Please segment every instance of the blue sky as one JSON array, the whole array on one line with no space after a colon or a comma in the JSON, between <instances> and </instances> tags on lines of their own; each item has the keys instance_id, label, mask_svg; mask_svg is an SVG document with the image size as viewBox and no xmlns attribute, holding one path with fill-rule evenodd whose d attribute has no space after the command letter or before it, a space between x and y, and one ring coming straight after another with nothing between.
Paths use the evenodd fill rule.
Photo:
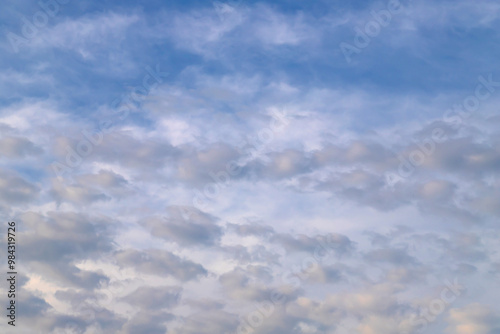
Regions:
<instances>
[{"instance_id":1,"label":"blue sky","mask_svg":"<svg viewBox=\"0 0 500 334\"><path fill-rule=\"evenodd\" d=\"M8 2L0 5L0 202L2 221L17 221L20 233L19 333L139 333L178 334L229 333L368 334L425 333L500 334L500 312L496 284L500 271L498 244L500 141L498 104L500 96L499 43L500 5L494 1L320 1L68 1L45 0ZM1 332L15 332L2 321Z\"/></svg>"}]
</instances>

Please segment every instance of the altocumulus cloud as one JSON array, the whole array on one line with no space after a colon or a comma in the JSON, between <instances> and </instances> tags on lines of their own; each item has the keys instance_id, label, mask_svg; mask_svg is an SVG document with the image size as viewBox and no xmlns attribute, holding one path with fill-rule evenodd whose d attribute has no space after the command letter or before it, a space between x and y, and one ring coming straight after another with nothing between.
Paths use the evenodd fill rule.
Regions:
<instances>
[{"instance_id":1,"label":"altocumulus cloud","mask_svg":"<svg viewBox=\"0 0 500 334\"><path fill-rule=\"evenodd\" d=\"M329 2L300 1L224 2L171 1L166 4L110 1L57 2L46 0L39 4L24 2L2 5L0 92L0 219L18 222L18 318L15 333L141 333L176 334L249 333L262 334L428 333L500 334L497 280L500 272L498 219L500 215L500 116L497 108L500 98L499 46L500 6L496 1L400 1L405 11L384 16L398 1ZM375 21L382 29L360 48L351 42L366 28L375 29ZM347 63L341 43L350 43L358 49ZM38 30L30 38L21 35L27 20ZM12 32L26 40L12 48ZM14 329L2 320L0 332L11 333ZM51 166L64 163L64 173L56 173ZM6 229L2 229L1 248L6 249ZM7 295L7 284L0 285L0 294ZM6 269L6 255L0 262Z\"/></svg>"}]
</instances>

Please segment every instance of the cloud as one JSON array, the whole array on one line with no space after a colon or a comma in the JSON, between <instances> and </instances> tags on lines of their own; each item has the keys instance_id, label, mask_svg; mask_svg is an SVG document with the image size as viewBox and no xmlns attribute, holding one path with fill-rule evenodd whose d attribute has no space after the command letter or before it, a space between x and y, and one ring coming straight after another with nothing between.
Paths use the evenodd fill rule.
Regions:
<instances>
[{"instance_id":1,"label":"cloud","mask_svg":"<svg viewBox=\"0 0 500 334\"><path fill-rule=\"evenodd\" d=\"M5 38L0 58L8 67L0 72L0 213L2 221L15 221L18 255L19 321L26 317L18 333L166 333L170 334L237 333L252 327L255 333L415 333L415 320L425 319L425 310L436 306L447 283L457 281L467 290L428 323L428 332L499 333L496 279L500 272L498 246L500 140L498 108L500 83L497 68L500 6L494 1L419 1L384 23L388 1L318 2L292 0L271 3L170 1L166 2L75 3L64 6L41 27L43 8L20 2L0 13L2 33L26 34L31 22L39 32L15 54ZM339 43L365 43L347 64ZM163 74L146 94L139 92L152 68ZM51 167L55 161L69 165L60 179ZM81 153L89 132L94 134L91 151ZM0 247L7 249L7 229L1 230ZM99 132L100 121L111 120L111 128ZM272 302L275 291L282 292L285 302ZM369 26L380 26L380 33L362 33ZM8 332L6 323L0 323L0 332ZM233 175L230 166L240 168Z\"/></svg>"},{"instance_id":2,"label":"cloud","mask_svg":"<svg viewBox=\"0 0 500 334\"><path fill-rule=\"evenodd\" d=\"M176 305L179 301L182 288L178 287L141 287L136 290L130 294L124 297L123 296L123 300L131 305L140 307L143 310L157 310L161 309L170 308Z\"/></svg>"},{"instance_id":3,"label":"cloud","mask_svg":"<svg viewBox=\"0 0 500 334\"><path fill-rule=\"evenodd\" d=\"M191 314L185 318L181 327L172 329L172 334L184 334L207 333L227 333L234 332L236 329L238 324L238 320L236 315L223 310L213 309L208 309Z\"/></svg>"},{"instance_id":4,"label":"cloud","mask_svg":"<svg viewBox=\"0 0 500 334\"><path fill-rule=\"evenodd\" d=\"M158 334L163 334L168 328L163 324L172 318L172 315L168 313L164 312L140 312L129 321L119 333L127 334L131 334L136 333L139 331L147 331L147 333Z\"/></svg>"},{"instance_id":5,"label":"cloud","mask_svg":"<svg viewBox=\"0 0 500 334\"><path fill-rule=\"evenodd\" d=\"M144 221L143 225L150 230L152 235L175 243L181 246L212 246L218 243L223 233L222 228L216 225L216 218L196 209L191 209L187 213L183 213L178 209L174 207L169 207L168 212L169 216L164 218L155 217L151 217Z\"/></svg>"},{"instance_id":6,"label":"cloud","mask_svg":"<svg viewBox=\"0 0 500 334\"><path fill-rule=\"evenodd\" d=\"M448 321L450 325L446 330L447 332L452 333L467 334L472 333L483 334L496 333L500 332L500 318L485 305L482 305L478 303L473 303L462 308L458 308L450 310Z\"/></svg>"},{"instance_id":7,"label":"cloud","mask_svg":"<svg viewBox=\"0 0 500 334\"><path fill-rule=\"evenodd\" d=\"M167 275L182 281L186 281L196 279L201 276L207 275L207 272L202 265L181 258L167 251L157 249L153 249L141 251L130 249L117 251L114 256L119 267L126 268L134 268L138 273L142 273L150 275L162 276Z\"/></svg>"},{"instance_id":8,"label":"cloud","mask_svg":"<svg viewBox=\"0 0 500 334\"><path fill-rule=\"evenodd\" d=\"M11 136L0 139L0 154L5 156L9 158L22 158L29 155L39 155L42 151L42 149L38 147L32 142L26 138L18 137L12 137Z\"/></svg>"},{"instance_id":9,"label":"cloud","mask_svg":"<svg viewBox=\"0 0 500 334\"><path fill-rule=\"evenodd\" d=\"M54 179L53 183L52 194L54 198L60 202L66 201L75 203L76 204L89 204L92 202L101 200L107 200L108 198L106 195L94 189L90 189L83 186L77 185L69 185L65 184L58 180Z\"/></svg>"},{"instance_id":10,"label":"cloud","mask_svg":"<svg viewBox=\"0 0 500 334\"><path fill-rule=\"evenodd\" d=\"M35 200L40 192L40 188L36 185L29 182L21 177L16 173L11 171L5 170L0 169L0 198L4 203L13 204L17 204L26 203Z\"/></svg>"},{"instance_id":11,"label":"cloud","mask_svg":"<svg viewBox=\"0 0 500 334\"><path fill-rule=\"evenodd\" d=\"M373 250L366 254L366 258L368 261L379 262L385 262L390 263L394 265L409 265L415 263L415 259L408 255L405 250L397 249L389 249L377 249Z\"/></svg>"},{"instance_id":12,"label":"cloud","mask_svg":"<svg viewBox=\"0 0 500 334\"><path fill-rule=\"evenodd\" d=\"M277 234L273 237L272 241L279 243L289 252L303 252L313 254L321 247L333 252L339 256L348 254L353 251L354 245L348 237L338 234L318 235L313 237L309 237L305 235L301 235L294 237L288 234Z\"/></svg>"},{"instance_id":13,"label":"cloud","mask_svg":"<svg viewBox=\"0 0 500 334\"><path fill-rule=\"evenodd\" d=\"M255 273L252 267L250 267L250 271L237 268L230 272L222 274L219 278L219 280L226 294L231 298L237 300L241 299L253 301L261 301L265 300L269 293L267 290L266 286L258 282L250 283L250 277Z\"/></svg>"},{"instance_id":14,"label":"cloud","mask_svg":"<svg viewBox=\"0 0 500 334\"><path fill-rule=\"evenodd\" d=\"M24 260L33 272L59 282L60 284L87 289L95 289L108 280L108 277L100 272L81 270L76 266L77 262L87 259L98 259L113 250L114 246L112 238L113 229L109 226L110 220L105 218L91 218L85 215L77 213L68 213L50 212L45 216L31 212L22 215L22 220L27 229L24 235Z\"/></svg>"},{"instance_id":15,"label":"cloud","mask_svg":"<svg viewBox=\"0 0 500 334\"><path fill-rule=\"evenodd\" d=\"M126 179L122 176L111 171L105 170L99 170L99 172L95 174L90 174L82 175L78 177L79 181L82 183L92 184L100 186L104 188L122 188L128 183Z\"/></svg>"},{"instance_id":16,"label":"cloud","mask_svg":"<svg viewBox=\"0 0 500 334\"><path fill-rule=\"evenodd\" d=\"M274 234L274 229L270 226L263 225L255 223L245 224L236 224L228 223L227 228L231 231L233 231L240 236L249 236L266 237L270 235Z\"/></svg>"}]
</instances>

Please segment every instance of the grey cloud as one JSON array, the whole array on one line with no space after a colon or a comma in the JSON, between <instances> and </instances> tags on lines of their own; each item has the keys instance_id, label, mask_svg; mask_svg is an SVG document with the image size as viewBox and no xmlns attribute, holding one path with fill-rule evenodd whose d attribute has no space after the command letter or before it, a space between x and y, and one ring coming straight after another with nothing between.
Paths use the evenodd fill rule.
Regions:
<instances>
[{"instance_id":1,"label":"grey cloud","mask_svg":"<svg viewBox=\"0 0 500 334\"><path fill-rule=\"evenodd\" d=\"M475 194L470 194L466 201L467 207L474 212L483 216L488 215L496 217L500 216L500 185L497 181L496 184L489 185L479 184L476 185L476 190Z\"/></svg>"},{"instance_id":2,"label":"grey cloud","mask_svg":"<svg viewBox=\"0 0 500 334\"><path fill-rule=\"evenodd\" d=\"M193 280L201 276L207 275L207 272L203 266L186 259L183 259L167 251L157 249L153 249L141 251L132 249L120 250L114 254L117 264L121 267L130 267L141 273L160 276L168 275L174 277L179 280L184 281Z\"/></svg>"},{"instance_id":3,"label":"grey cloud","mask_svg":"<svg viewBox=\"0 0 500 334\"><path fill-rule=\"evenodd\" d=\"M70 304L72 308L72 311L84 320L87 327L97 323L103 332L110 331L116 332L125 323L125 319L111 311L99 305L101 298L105 298L103 295L95 291L91 292L87 291L79 291L71 289L69 290L58 290L54 295L58 300L66 302Z\"/></svg>"},{"instance_id":4,"label":"grey cloud","mask_svg":"<svg viewBox=\"0 0 500 334\"><path fill-rule=\"evenodd\" d=\"M321 149L310 152L288 149L277 152L270 152L265 155L265 162L252 162L247 167L252 171L263 177L274 179L297 177L302 174L306 175L311 172L331 167L354 167L358 169L357 174L351 173L345 177L346 186L364 186L367 181L371 183L375 182L381 185L384 185L379 175L374 180L373 173L367 173L362 170L363 167L368 167L379 172L386 171L390 166L394 157L392 153L381 145L370 141L363 142L359 140L350 143L345 146L339 146L331 144L327 144ZM364 173L367 175L360 175Z\"/></svg>"},{"instance_id":5,"label":"grey cloud","mask_svg":"<svg viewBox=\"0 0 500 334\"><path fill-rule=\"evenodd\" d=\"M424 166L429 169L433 168L445 171L477 177L494 174L500 169L500 152L487 143L476 143L473 138L460 138L447 141L436 146L435 152L425 159Z\"/></svg>"},{"instance_id":6,"label":"grey cloud","mask_svg":"<svg viewBox=\"0 0 500 334\"><path fill-rule=\"evenodd\" d=\"M128 295L121 299L134 307L138 307L142 310L157 310L166 308L170 308L178 304L182 289L181 287L174 287L168 286L166 287L140 287Z\"/></svg>"},{"instance_id":7,"label":"grey cloud","mask_svg":"<svg viewBox=\"0 0 500 334\"><path fill-rule=\"evenodd\" d=\"M111 198L102 193L101 191L77 184L66 184L56 179L53 179L52 186L50 193L55 200L60 203L63 202L69 202L82 205L87 205L97 201L109 200Z\"/></svg>"},{"instance_id":8,"label":"grey cloud","mask_svg":"<svg viewBox=\"0 0 500 334\"><path fill-rule=\"evenodd\" d=\"M225 302L217 300L210 299L204 298L200 298L202 299L184 299L182 303L183 304L187 305L192 308L194 308L198 310L222 310L225 306Z\"/></svg>"},{"instance_id":9,"label":"grey cloud","mask_svg":"<svg viewBox=\"0 0 500 334\"><path fill-rule=\"evenodd\" d=\"M127 321L126 319L121 316L117 315L117 314L106 309L97 309L95 313L95 319L91 323L92 325L96 323L103 333L117 332L119 328L123 326Z\"/></svg>"},{"instance_id":10,"label":"grey cloud","mask_svg":"<svg viewBox=\"0 0 500 334\"><path fill-rule=\"evenodd\" d=\"M267 237L274 234L274 230L271 226L262 225L254 223L246 224L235 224L229 223L225 226L231 231L233 231L240 236L248 236Z\"/></svg>"},{"instance_id":11,"label":"grey cloud","mask_svg":"<svg viewBox=\"0 0 500 334\"><path fill-rule=\"evenodd\" d=\"M167 330L165 323L173 319L175 317L171 314L166 312L150 312L152 311L144 312L141 311L125 324L119 334L134 334L138 333L165 334Z\"/></svg>"},{"instance_id":12,"label":"grey cloud","mask_svg":"<svg viewBox=\"0 0 500 334\"><path fill-rule=\"evenodd\" d=\"M409 255L405 249L381 248L383 249L377 249L369 252L365 255L366 261L380 262L384 262L393 264L399 266L404 266L411 265L416 263L416 259Z\"/></svg>"},{"instance_id":13,"label":"grey cloud","mask_svg":"<svg viewBox=\"0 0 500 334\"><path fill-rule=\"evenodd\" d=\"M486 251L485 246L481 238L478 234L469 232L470 233L464 232L466 233L457 233L452 236L447 243L447 252L458 260L476 262L488 259L488 255Z\"/></svg>"},{"instance_id":14,"label":"grey cloud","mask_svg":"<svg viewBox=\"0 0 500 334\"><path fill-rule=\"evenodd\" d=\"M152 235L178 244L182 246L211 246L218 243L223 233L223 229L216 224L217 219L199 210L192 208L189 212L188 216L176 207L168 207L168 216L163 218L155 217L148 218L141 224L150 230Z\"/></svg>"},{"instance_id":15,"label":"grey cloud","mask_svg":"<svg viewBox=\"0 0 500 334\"><path fill-rule=\"evenodd\" d=\"M85 333L88 331L98 334L113 333L118 333L125 322L125 319L117 316L113 313L105 309L101 309L97 310L90 310L95 313L95 319L87 319L85 315L79 314L75 316L71 316L58 314L51 317L48 321L40 320L40 324L36 324L34 327L35 330L44 330L44 332L53 333Z\"/></svg>"},{"instance_id":16,"label":"grey cloud","mask_svg":"<svg viewBox=\"0 0 500 334\"><path fill-rule=\"evenodd\" d=\"M268 297L269 292L266 286L261 282L255 280L256 276L252 274L252 267L249 271L241 268L237 268L222 275L220 275L219 280L224 289L224 293L233 299L240 300L262 301Z\"/></svg>"},{"instance_id":17,"label":"grey cloud","mask_svg":"<svg viewBox=\"0 0 500 334\"><path fill-rule=\"evenodd\" d=\"M370 141L365 142L358 140L343 146L339 146L332 144L325 145L322 149L315 151L313 157L314 165L317 166L337 165L346 166L344 165L369 164L375 166L385 167L385 165L393 156L392 152L391 152L380 144Z\"/></svg>"},{"instance_id":18,"label":"grey cloud","mask_svg":"<svg viewBox=\"0 0 500 334\"><path fill-rule=\"evenodd\" d=\"M283 246L288 252L304 252L313 254L318 249L324 248L328 251L332 251L337 255L345 255L350 253L354 249L354 245L348 237L340 234L331 233L324 235L317 235L313 237L302 235L295 237L289 234L275 234L270 241L276 242Z\"/></svg>"},{"instance_id":19,"label":"grey cloud","mask_svg":"<svg viewBox=\"0 0 500 334\"><path fill-rule=\"evenodd\" d=\"M249 168L255 169L257 173L267 178L278 179L290 177L311 171L310 164L310 159L302 152L290 149L279 152L273 152L266 155L266 159L270 162L258 163L254 163L254 166Z\"/></svg>"},{"instance_id":20,"label":"grey cloud","mask_svg":"<svg viewBox=\"0 0 500 334\"><path fill-rule=\"evenodd\" d=\"M489 272L496 275L500 275L500 262L495 262L490 264L490 268Z\"/></svg>"},{"instance_id":21,"label":"grey cloud","mask_svg":"<svg viewBox=\"0 0 500 334\"><path fill-rule=\"evenodd\" d=\"M87 174L81 175L77 177L80 183L88 183L92 184L106 188L120 188L126 186L129 182L121 175L117 174L112 171L100 169L98 173L94 174Z\"/></svg>"},{"instance_id":22,"label":"grey cloud","mask_svg":"<svg viewBox=\"0 0 500 334\"><path fill-rule=\"evenodd\" d=\"M104 218L91 218L83 214L71 213L59 213L51 212L44 216L33 213L26 213L21 216L23 235L23 258L28 267L35 272L56 280L65 285L81 287L85 289L92 289L107 281L107 277L101 273L82 270L75 266L76 262L83 259L98 259L111 251L114 247L112 240L113 229L109 226L110 221Z\"/></svg>"},{"instance_id":23,"label":"grey cloud","mask_svg":"<svg viewBox=\"0 0 500 334\"><path fill-rule=\"evenodd\" d=\"M372 240L376 240L363 255L363 261L369 265L376 265L382 263L394 265L394 270L400 271L395 277L399 276L406 284L409 278L408 273L425 281L426 276L438 272L442 272L448 275L470 275L482 270L478 263L487 262L493 255L487 249L483 236L475 232L447 234L426 233L422 234L416 233L409 229L400 229L383 234L368 232L364 233Z\"/></svg>"},{"instance_id":24,"label":"grey cloud","mask_svg":"<svg viewBox=\"0 0 500 334\"><path fill-rule=\"evenodd\" d=\"M376 232L371 231L367 231L363 233L369 236L370 240L372 246L386 246L390 244L391 240L392 239L387 236Z\"/></svg>"},{"instance_id":25,"label":"grey cloud","mask_svg":"<svg viewBox=\"0 0 500 334\"><path fill-rule=\"evenodd\" d=\"M100 296L94 291L80 291L73 289L68 289L66 290L60 290L56 291L54 295L58 300L66 302L73 306L77 306L82 304L87 301L91 301L96 302Z\"/></svg>"},{"instance_id":26,"label":"grey cloud","mask_svg":"<svg viewBox=\"0 0 500 334\"><path fill-rule=\"evenodd\" d=\"M459 263L456 269L456 273L459 275L469 275L477 272L478 270L479 269L475 266L467 263Z\"/></svg>"},{"instance_id":27,"label":"grey cloud","mask_svg":"<svg viewBox=\"0 0 500 334\"><path fill-rule=\"evenodd\" d=\"M446 333L456 333L463 329L468 331L465 333L486 334L495 334L500 332L500 315L496 313L486 305L483 305L479 303L472 303L460 308L454 308L450 310L447 319L449 325L446 329Z\"/></svg>"},{"instance_id":28,"label":"grey cloud","mask_svg":"<svg viewBox=\"0 0 500 334\"><path fill-rule=\"evenodd\" d=\"M236 148L224 143L215 143L201 149L192 146L182 145L182 155L176 163L176 174L179 179L193 186L201 187L211 183L218 183L227 184L232 182L236 177L239 178L243 175L240 171L239 175L230 175L228 172L228 164L237 161L240 155ZM226 175L222 178L221 173Z\"/></svg>"},{"instance_id":29,"label":"grey cloud","mask_svg":"<svg viewBox=\"0 0 500 334\"><path fill-rule=\"evenodd\" d=\"M454 126L448 122L445 122L441 120L437 120L425 125L419 130L415 131L414 138L419 141L425 141L434 136L433 132L435 129L439 129L443 131L444 135L448 138L458 136L459 132L456 126Z\"/></svg>"},{"instance_id":30,"label":"grey cloud","mask_svg":"<svg viewBox=\"0 0 500 334\"><path fill-rule=\"evenodd\" d=\"M20 292L16 294L16 306L18 314L22 314L23 317L30 318L45 316L47 311L52 310L52 306L43 299L35 295L30 291L23 288L19 289L18 287L18 292Z\"/></svg>"},{"instance_id":31,"label":"grey cloud","mask_svg":"<svg viewBox=\"0 0 500 334\"><path fill-rule=\"evenodd\" d=\"M179 157L180 152L165 141L145 140L140 140L135 138L125 131L115 131L105 135L107 136L100 145L94 147L94 152L88 157L84 158L84 161L93 161L113 163L119 164L122 167L130 170L141 179L150 180L154 177L158 176L158 171L167 165L175 163L175 159ZM72 147L76 147L77 142L74 142Z\"/></svg>"},{"instance_id":32,"label":"grey cloud","mask_svg":"<svg viewBox=\"0 0 500 334\"><path fill-rule=\"evenodd\" d=\"M476 213L466 208L459 207L453 203L446 203L446 201L441 202L437 201L422 201L417 203L417 207L419 208L422 213L428 216L434 217L438 216L446 219L450 222L460 222L467 225L479 224L483 224L483 219Z\"/></svg>"},{"instance_id":33,"label":"grey cloud","mask_svg":"<svg viewBox=\"0 0 500 334\"><path fill-rule=\"evenodd\" d=\"M175 328L171 330L171 334L202 334L225 333L223 334L235 333L239 322L237 314L230 313L226 311L218 309L206 309L192 314L186 317L183 323L179 328Z\"/></svg>"},{"instance_id":34,"label":"grey cloud","mask_svg":"<svg viewBox=\"0 0 500 334\"><path fill-rule=\"evenodd\" d=\"M246 247L241 245L236 245L232 246L221 246L220 248L225 254L227 256L233 259L236 259L241 264L255 263L274 264L279 264L280 259L280 255L275 253L268 250L263 245L258 245L250 247Z\"/></svg>"},{"instance_id":35,"label":"grey cloud","mask_svg":"<svg viewBox=\"0 0 500 334\"><path fill-rule=\"evenodd\" d=\"M395 290L394 283L388 284L374 284L366 288L355 291L347 291L334 294L328 294L320 301L313 300L305 297L299 299L287 307L287 312L290 316L307 321L312 321L316 323L324 329L334 329L344 321L348 316L355 317L360 325L365 323L367 329L374 329L378 328L377 332L382 332L380 326L377 322L369 324L375 318L380 319L382 323L385 321L391 321L390 325L386 326L391 334L403 332L404 327L398 328L403 325L405 319L403 314L408 305L401 304L394 295ZM349 329L353 331L362 328L357 326Z\"/></svg>"},{"instance_id":36,"label":"grey cloud","mask_svg":"<svg viewBox=\"0 0 500 334\"><path fill-rule=\"evenodd\" d=\"M24 234L24 245L23 252L26 260L33 261L39 261L44 263L53 261L66 260L70 261L85 258L92 258L99 257L103 254L112 250L114 247L112 239L112 234L117 227L111 224L111 220L104 218L92 218L83 214L68 212L49 212L46 217L32 212L22 215L22 220L28 229Z\"/></svg>"},{"instance_id":37,"label":"grey cloud","mask_svg":"<svg viewBox=\"0 0 500 334\"><path fill-rule=\"evenodd\" d=\"M50 317L47 321L37 321L40 323L36 324L36 330L42 330L46 332L50 332L65 331L69 332L73 331L79 334L84 333L89 323L77 316L59 315L61 314Z\"/></svg>"},{"instance_id":38,"label":"grey cloud","mask_svg":"<svg viewBox=\"0 0 500 334\"><path fill-rule=\"evenodd\" d=\"M58 282L62 286L77 287L90 290L98 288L106 284L110 279L100 271L97 272L79 269L73 264L63 260L61 261L56 261L52 260L50 263L30 262L29 266L30 270L50 279Z\"/></svg>"},{"instance_id":39,"label":"grey cloud","mask_svg":"<svg viewBox=\"0 0 500 334\"><path fill-rule=\"evenodd\" d=\"M20 137L7 136L0 139L0 156L4 156L8 158L22 158L26 156L33 155L37 155L42 154L43 150L35 145L35 144L26 138Z\"/></svg>"},{"instance_id":40,"label":"grey cloud","mask_svg":"<svg viewBox=\"0 0 500 334\"><path fill-rule=\"evenodd\" d=\"M419 187L418 192L422 199L426 201L430 201L432 202L437 201L442 202L451 200L457 187L454 183L444 180L431 180L426 182Z\"/></svg>"},{"instance_id":41,"label":"grey cloud","mask_svg":"<svg viewBox=\"0 0 500 334\"><path fill-rule=\"evenodd\" d=\"M273 277L272 272L269 267L264 266L260 265L248 265L246 268L247 273L256 279L257 281L268 282L272 281Z\"/></svg>"},{"instance_id":42,"label":"grey cloud","mask_svg":"<svg viewBox=\"0 0 500 334\"><path fill-rule=\"evenodd\" d=\"M308 330L305 328L300 326L300 324L315 324L316 322L312 320L308 319L302 315L295 315L290 314L289 310L281 305L277 305L274 312L266 319L262 326L259 326L256 331L256 333L261 334L287 334L291 333L296 334L304 333ZM308 327L309 331L315 327Z\"/></svg>"},{"instance_id":43,"label":"grey cloud","mask_svg":"<svg viewBox=\"0 0 500 334\"><path fill-rule=\"evenodd\" d=\"M412 234L408 241L418 246L419 251L431 255L434 260L442 264L440 270L453 273L460 264L465 263L481 263L490 259L491 255L484 244L481 237L474 232L463 232L444 236L433 233L421 234ZM433 263L428 260L425 262L429 265Z\"/></svg>"},{"instance_id":44,"label":"grey cloud","mask_svg":"<svg viewBox=\"0 0 500 334\"><path fill-rule=\"evenodd\" d=\"M111 171L101 170L95 174L87 174L75 175L74 179L77 181L72 182L71 179L52 179L52 188L50 191L51 196L59 203L68 202L80 205L89 205L95 202L102 201L109 201L113 199L120 199L133 194L133 191L127 187L128 183L122 176Z\"/></svg>"},{"instance_id":45,"label":"grey cloud","mask_svg":"<svg viewBox=\"0 0 500 334\"><path fill-rule=\"evenodd\" d=\"M426 281L429 274L430 270L422 266L416 267L411 265L411 263L405 265L404 262L402 265L397 267L393 268L387 272L387 281L399 285L418 284Z\"/></svg>"},{"instance_id":46,"label":"grey cloud","mask_svg":"<svg viewBox=\"0 0 500 334\"><path fill-rule=\"evenodd\" d=\"M14 129L10 126L4 123L0 122L0 131L3 133L10 133L14 131Z\"/></svg>"},{"instance_id":47,"label":"grey cloud","mask_svg":"<svg viewBox=\"0 0 500 334\"><path fill-rule=\"evenodd\" d=\"M397 185L392 189L387 189L384 177L361 169L355 169L349 172L333 173L315 186L316 190L332 192L342 199L346 199L362 205L376 208L383 211L391 210L406 204L410 204L412 200L412 188Z\"/></svg>"},{"instance_id":48,"label":"grey cloud","mask_svg":"<svg viewBox=\"0 0 500 334\"><path fill-rule=\"evenodd\" d=\"M495 196L496 188L492 187L469 203L470 207L459 207L454 200L460 185L454 181L443 179L443 174L465 177L479 183L485 177L493 177L500 164L500 155L493 142L495 138L489 137L489 141L479 140L480 133L476 133L469 137L445 138L441 141L432 144L433 148L431 153L422 153L424 157L422 165L410 166L411 175L402 177L402 181L387 187L387 173L399 174L398 170L402 165L400 158L409 163L408 157L417 150L422 151L422 145L428 145L429 138L424 135L430 130L425 127L415 133L416 143L393 143L392 151L382 145L367 139L353 141L343 145L328 144L318 150L309 153L294 151L300 164L288 159L291 174L297 181L293 187L299 191L306 189L332 192L341 199L346 199L365 206L370 206L383 211L392 210L405 205L417 204L422 212L437 215L446 215L453 219L459 219L468 223L481 221L479 217L469 210L497 215ZM310 172L322 170L329 167L328 176L319 178ZM342 170L349 166L349 171ZM306 167L298 168L299 164ZM273 153L268 156L273 158Z\"/></svg>"},{"instance_id":49,"label":"grey cloud","mask_svg":"<svg viewBox=\"0 0 500 334\"><path fill-rule=\"evenodd\" d=\"M40 192L40 188L36 185L30 183L15 173L2 169L0 169L0 198L3 202L11 204L19 204L28 203L34 200Z\"/></svg>"},{"instance_id":50,"label":"grey cloud","mask_svg":"<svg viewBox=\"0 0 500 334\"><path fill-rule=\"evenodd\" d=\"M343 278L343 274L341 269L334 266L327 265L327 266L320 265L316 265L313 269L308 271L307 280L308 282L315 283L323 284L334 283L340 282Z\"/></svg>"}]
</instances>

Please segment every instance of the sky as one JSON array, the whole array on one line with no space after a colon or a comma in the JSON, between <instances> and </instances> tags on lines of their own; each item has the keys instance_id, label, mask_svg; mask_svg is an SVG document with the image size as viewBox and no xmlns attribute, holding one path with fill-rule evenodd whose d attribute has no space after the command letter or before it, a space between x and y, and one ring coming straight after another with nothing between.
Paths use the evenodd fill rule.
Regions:
<instances>
[{"instance_id":1,"label":"sky","mask_svg":"<svg viewBox=\"0 0 500 334\"><path fill-rule=\"evenodd\" d=\"M0 300L4 312L0 332L26 334L65 333L172 334L500 334L499 280L500 156L500 3L492 0L391 0L161 1L21 0L0 4L0 168L1 269ZM7 234L8 222L16 223L16 326L8 323L9 288Z\"/></svg>"}]
</instances>

